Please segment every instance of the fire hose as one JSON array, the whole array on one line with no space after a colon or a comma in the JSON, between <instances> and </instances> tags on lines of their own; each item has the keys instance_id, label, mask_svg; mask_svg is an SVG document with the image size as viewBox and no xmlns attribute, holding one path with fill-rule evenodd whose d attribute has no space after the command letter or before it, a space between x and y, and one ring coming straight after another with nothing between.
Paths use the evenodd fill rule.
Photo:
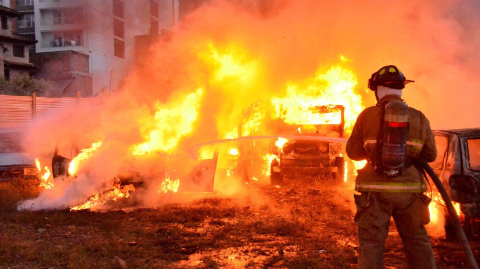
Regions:
<instances>
[{"instance_id":1,"label":"fire hose","mask_svg":"<svg viewBox=\"0 0 480 269\"><path fill-rule=\"evenodd\" d=\"M421 158L416 158L415 163L417 164L428 174L434 183L442 197L443 201L444 201L447 208L448 213L452 222L459 241L466 255L471 268L475 269L479 268L462 227L456 211L448 194L445 188L436 174L426 161Z\"/></svg>"}]
</instances>

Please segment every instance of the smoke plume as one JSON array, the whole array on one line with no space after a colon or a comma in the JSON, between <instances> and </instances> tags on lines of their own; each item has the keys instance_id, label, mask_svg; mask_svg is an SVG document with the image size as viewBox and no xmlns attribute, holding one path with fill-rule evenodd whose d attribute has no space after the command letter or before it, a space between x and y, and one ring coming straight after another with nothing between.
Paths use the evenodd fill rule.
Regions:
<instances>
[{"instance_id":1,"label":"smoke plume","mask_svg":"<svg viewBox=\"0 0 480 269\"><path fill-rule=\"evenodd\" d=\"M102 145L79 171L79 175L68 184L63 180L54 190L47 190L37 199L25 202L22 208L39 209L65 208L77 205L95 193L108 190L114 177L128 164L128 169L138 171L157 189L167 173L188 174L194 165L192 161L165 163L165 156L188 159L193 145L207 141L226 138L237 128L245 110L255 101L287 96L287 86L314 78L334 65L340 64L353 71L358 81L355 91L363 97L363 107L374 105L376 99L366 88L369 76L384 65L396 65L409 79L416 80L405 88L403 96L409 106L419 109L429 118L433 129L477 127L479 119L474 116L479 93L480 78L477 74L480 39L478 13L480 5L474 1L429 1L415 2L396 1L234 0L230 1L207 1L173 28L168 38L160 38L148 51L148 56L133 65L120 90L102 97L102 105L98 107L80 107L38 119L31 127L31 134L43 163L48 163L55 145L67 142L81 148L88 148L93 142L102 141ZM131 154L132 147L145 143L154 135L175 146L155 150L152 154L135 159ZM163 200L156 189L146 193L142 203L153 206ZM340 56L348 59L341 63Z\"/></svg>"}]
</instances>

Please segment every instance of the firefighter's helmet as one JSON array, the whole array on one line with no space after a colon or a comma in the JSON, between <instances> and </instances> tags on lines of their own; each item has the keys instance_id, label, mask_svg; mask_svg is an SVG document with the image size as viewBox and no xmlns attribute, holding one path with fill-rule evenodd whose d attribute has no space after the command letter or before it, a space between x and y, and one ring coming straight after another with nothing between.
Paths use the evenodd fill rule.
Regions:
<instances>
[{"instance_id":1,"label":"firefighter's helmet","mask_svg":"<svg viewBox=\"0 0 480 269\"><path fill-rule=\"evenodd\" d=\"M406 79L404 75L396 66L392 65L388 65L381 68L376 72L372 74L372 75L368 82L368 88L373 91L377 91L377 86L384 86L389 88L398 89L403 89L407 83L414 82L414 81Z\"/></svg>"}]
</instances>

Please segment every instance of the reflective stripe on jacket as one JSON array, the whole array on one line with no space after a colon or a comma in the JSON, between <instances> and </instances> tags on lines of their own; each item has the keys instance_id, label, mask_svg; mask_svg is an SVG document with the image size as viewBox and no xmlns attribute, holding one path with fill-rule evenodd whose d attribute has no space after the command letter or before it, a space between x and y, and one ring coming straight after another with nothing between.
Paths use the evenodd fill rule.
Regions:
<instances>
[{"instance_id":1,"label":"reflective stripe on jacket","mask_svg":"<svg viewBox=\"0 0 480 269\"><path fill-rule=\"evenodd\" d=\"M375 171L372 161L375 155L375 151L377 136L381 126L382 110L380 106L374 106L364 110L358 117L346 146L346 154L353 160L368 160L367 165L362 169L358 171L355 190L362 192L421 192L426 191L426 185L420 172L413 166L408 167L401 176L392 177L388 177L384 175L378 175ZM419 156L428 162L434 161L437 154L434 137L430 127L430 123L423 113L409 106L408 113L409 130L407 134L406 154L409 158L413 159ZM381 99L380 103L384 105L389 101L394 100L402 100L398 97L389 95Z\"/></svg>"}]
</instances>

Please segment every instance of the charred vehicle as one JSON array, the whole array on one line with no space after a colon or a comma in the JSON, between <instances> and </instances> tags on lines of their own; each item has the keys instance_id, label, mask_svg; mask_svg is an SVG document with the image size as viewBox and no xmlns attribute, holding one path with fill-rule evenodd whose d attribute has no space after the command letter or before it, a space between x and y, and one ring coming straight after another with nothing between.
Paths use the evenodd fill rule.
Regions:
<instances>
[{"instance_id":1,"label":"charred vehicle","mask_svg":"<svg viewBox=\"0 0 480 269\"><path fill-rule=\"evenodd\" d=\"M182 183L177 191L192 192L202 191L209 192L213 191L216 166L217 166L218 154L214 153L211 159L200 159L189 156L179 156L155 154L155 162L159 169L173 178L181 178ZM142 171L142 157L136 157L132 155L127 158L114 178L114 184L121 186L132 185L136 188L148 187L148 185L151 181L151 175L147 175L147 171ZM83 150L79 150L77 147L67 144L57 145L54 152L52 160L52 172L53 178L68 178L75 177L75 175L70 175L70 165L75 158L80 155ZM186 171L177 171L171 166L178 167L186 167ZM178 165L180 162L182 166Z\"/></svg>"},{"instance_id":2,"label":"charred vehicle","mask_svg":"<svg viewBox=\"0 0 480 269\"><path fill-rule=\"evenodd\" d=\"M308 138L315 137L326 137L339 138L343 136L344 128L344 107L339 105L333 106L317 106L309 108L312 114L312 118L322 118L324 119L314 124L310 124L310 129L301 130L304 125L295 126L297 129L296 138L287 140L283 145L274 147L273 153L277 156L273 160L270 167L270 177L272 185L279 185L283 184L284 176L299 175L317 175L321 174L332 175L338 183L342 181L345 173L345 160L342 154L343 150L342 143L317 140Z\"/></svg>"},{"instance_id":3,"label":"charred vehicle","mask_svg":"<svg viewBox=\"0 0 480 269\"><path fill-rule=\"evenodd\" d=\"M8 181L16 179L33 180L38 180L39 172L36 166L35 155L33 152L31 144L25 141L23 131L15 129L2 129L0 132L0 181Z\"/></svg>"},{"instance_id":4,"label":"charred vehicle","mask_svg":"<svg viewBox=\"0 0 480 269\"><path fill-rule=\"evenodd\" d=\"M480 155L480 127L473 129L439 130L434 131L436 145L438 153L437 158L434 162L430 164L432 168L441 180L447 191L452 201L458 203L462 214L460 218L465 231L466 235L475 238L479 238L480 232ZM451 239L456 237L453 226L447 213L445 213L445 227L446 237Z\"/></svg>"}]
</instances>

